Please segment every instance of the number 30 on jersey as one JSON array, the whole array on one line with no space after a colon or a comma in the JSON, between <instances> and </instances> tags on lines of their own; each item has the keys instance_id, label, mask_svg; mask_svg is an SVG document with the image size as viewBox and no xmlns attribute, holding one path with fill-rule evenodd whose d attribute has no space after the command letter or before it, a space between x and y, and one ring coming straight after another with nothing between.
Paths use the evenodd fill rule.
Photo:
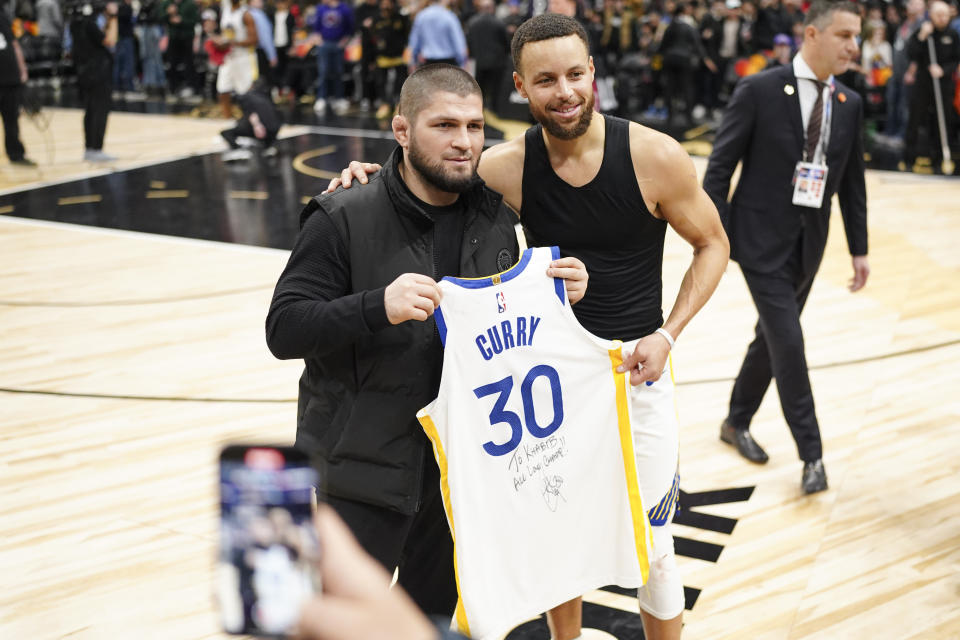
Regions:
<instances>
[{"instance_id":1,"label":"number 30 on jersey","mask_svg":"<svg viewBox=\"0 0 960 640\"><path fill-rule=\"evenodd\" d=\"M532 367L521 383L520 388L523 410L523 420L517 413L504 409L514 386L513 376L508 376L498 381L484 385L473 390L478 399L494 394L498 396L489 415L491 425L504 424L508 425L511 431L511 437L506 443L498 444L491 440L482 445L484 450L491 456L500 456L510 453L518 447L522 438L524 424L531 435L537 438L545 438L551 435L561 426L563 419L563 403L559 376L556 370L548 365L543 364ZM539 425L535 411L532 388L535 381L541 377L547 379L551 392L553 416L551 422L543 427Z\"/></svg>"}]
</instances>

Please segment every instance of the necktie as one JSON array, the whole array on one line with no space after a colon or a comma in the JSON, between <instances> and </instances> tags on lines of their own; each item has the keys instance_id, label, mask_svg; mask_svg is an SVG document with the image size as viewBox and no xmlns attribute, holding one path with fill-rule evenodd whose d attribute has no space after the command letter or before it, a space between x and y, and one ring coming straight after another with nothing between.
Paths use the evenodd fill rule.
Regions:
<instances>
[{"instance_id":1,"label":"necktie","mask_svg":"<svg viewBox=\"0 0 960 640\"><path fill-rule=\"evenodd\" d=\"M817 96L812 110L810 114L806 134L806 139L804 151L806 161L813 161L815 151L820 139L823 113L823 93L826 83L818 81L814 81L817 88Z\"/></svg>"}]
</instances>

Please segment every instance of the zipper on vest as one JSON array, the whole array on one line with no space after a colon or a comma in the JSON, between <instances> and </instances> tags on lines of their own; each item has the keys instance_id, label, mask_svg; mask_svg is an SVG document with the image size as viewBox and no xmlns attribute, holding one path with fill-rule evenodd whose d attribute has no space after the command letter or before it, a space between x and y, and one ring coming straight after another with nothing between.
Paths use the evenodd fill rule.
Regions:
<instances>
[{"instance_id":1,"label":"zipper on vest","mask_svg":"<svg viewBox=\"0 0 960 640\"><path fill-rule=\"evenodd\" d=\"M437 250L437 225L434 223L432 230L432 238L433 238L431 250L432 254L433 270L433 278L435 281L439 281L439 260Z\"/></svg>"},{"instance_id":2,"label":"zipper on vest","mask_svg":"<svg viewBox=\"0 0 960 640\"><path fill-rule=\"evenodd\" d=\"M439 260L437 249L437 226L435 222L432 231L433 240L431 249L432 253L433 269L433 278L435 282L439 282L440 278L439 273L440 269ZM434 343L439 342L440 338L439 330L435 322L434 324Z\"/></svg>"},{"instance_id":3,"label":"zipper on vest","mask_svg":"<svg viewBox=\"0 0 960 640\"><path fill-rule=\"evenodd\" d=\"M423 489L424 467L426 463L426 458L423 447L421 447L417 469L417 476L415 489L417 496L415 504L414 513L419 513L423 500Z\"/></svg>"}]
</instances>

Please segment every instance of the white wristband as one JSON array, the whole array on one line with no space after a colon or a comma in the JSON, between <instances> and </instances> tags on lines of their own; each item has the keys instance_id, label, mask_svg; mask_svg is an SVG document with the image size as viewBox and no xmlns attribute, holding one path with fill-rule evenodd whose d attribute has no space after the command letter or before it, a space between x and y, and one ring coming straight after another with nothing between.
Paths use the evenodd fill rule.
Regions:
<instances>
[{"instance_id":1,"label":"white wristband","mask_svg":"<svg viewBox=\"0 0 960 640\"><path fill-rule=\"evenodd\" d=\"M661 327L661 328L656 329L655 333L662 335L667 341L669 345L671 350L674 346L675 342L673 338L668 331Z\"/></svg>"}]
</instances>

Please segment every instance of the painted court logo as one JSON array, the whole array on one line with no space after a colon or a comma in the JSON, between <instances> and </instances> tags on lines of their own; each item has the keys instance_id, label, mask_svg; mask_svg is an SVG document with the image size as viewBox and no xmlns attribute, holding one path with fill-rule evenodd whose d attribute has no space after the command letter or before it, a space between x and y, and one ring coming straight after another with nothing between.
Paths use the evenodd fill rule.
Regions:
<instances>
[{"instance_id":1,"label":"painted court logo","mask_svg":"<svg viewBox=\"0 0 960 640\"><path fill-rule=\"evenodd\" d=\"M601 587L601 591L628 597L620 602L601 604L583 600L582 627L606 632L603 637L611 637L620 640L636 640L645 637L641 618L636 608L636 589L627 589L613 585ZM738 520L702 511L700 507L748 501L755 488L751 486L731 488L690 493L679 490L679 508L672 521L693 529L712 532L713 538L718 534L731 535ZM717 563L725 545L674 535L674 547L677 555L713 563ZM544 618L536 618L515 628L507 635L505 640L537 640L550 635ZM558 506L560 501L559 485L550 485L550 479L545 481L544 499L554 499L547 506ZM699 588L684 585L685 609L692 610L701 592ZM553 495L553 489L558 489L557 495Z\"/></svg>"},{"instance_id":2,"label":"painted court logo","mask_svg":"<svg viewBox=\"0 0 960 640\"><path fill-rule=\"evenodd\" d=\"M502 292L496 292L496 299L498 307L498 313L504 313L507 308L504 295Z\"/></svg>"}]
</instances>

